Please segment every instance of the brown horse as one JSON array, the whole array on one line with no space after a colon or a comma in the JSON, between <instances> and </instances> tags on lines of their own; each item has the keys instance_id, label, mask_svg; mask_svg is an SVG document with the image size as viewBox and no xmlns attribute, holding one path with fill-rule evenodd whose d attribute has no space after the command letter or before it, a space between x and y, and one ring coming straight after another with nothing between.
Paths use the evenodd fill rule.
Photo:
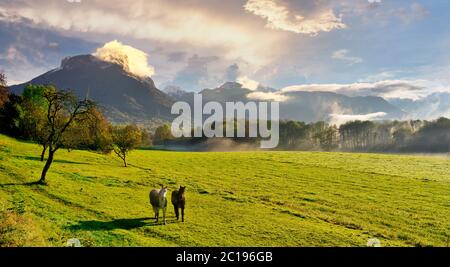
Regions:
<instances>
[{"instance_id":1,"label":"brown horse","mask_svg":"<svg viewBox=\"0 0 450 267\"><path fill-rule=\"evenodd\" d=\"M185 191L186 187L180 186L179 190L176 190L172 192L172 194L171 201L174 207L175 212L177 219L178 221L179 219L179 209L181 209L182 221L183 222L184 222L184 218L185 200Z\"/></svg>"}]
</instances>

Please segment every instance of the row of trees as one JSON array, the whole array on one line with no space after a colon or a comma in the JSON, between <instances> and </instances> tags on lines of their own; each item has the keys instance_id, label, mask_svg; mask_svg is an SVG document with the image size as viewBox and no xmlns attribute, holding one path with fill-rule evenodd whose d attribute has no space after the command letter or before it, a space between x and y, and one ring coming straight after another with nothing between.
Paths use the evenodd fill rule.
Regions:
<instances>
[{"instance_id":1,"label":"row of trees","mask_svg":"<svg viewBox=\"0 0 450 267\"><path fill-rule=\"evenodd\" d=\"M0 132L19 138L34 141L41 145L42 149L40 157L41 161L46 160L39 182L44 185L47 173L53 163L56 152L60 149L83 149L97 151L103 153L109 153L113 152L122 159L125 167L127 166L126 158L130 151L140 146L151 146L151 136L149 132L134 125L114 126L102 115L96 103L88 99L79 99L71 92L57 89L53 86L33 85L28 85L20 96L9 93L6 87L6 78L1 74L0 87Z\"/></svg>"},{"instance_id":2,"label":"row of trees","mask_svg":"<svg viewBox=\"0 0 450 267\"><path fill-rule=\"evenodd\" d=\"M418 120L404 121L382 121L378 122L368 121L351 121L339 126L329 124L323 121L307 124L303 122L295 121L281 121L279 125L280 133L280 139L278 149L297 150L350 151L401 152L450 152L450 120L446 118L440 118L433 121ZM172 136L168 124L157 128L155 135L155 143L171 143L185 145L197 144L207 140L206 136L199 138L180 138L176 139ZM255 145L261 140L258 138L233 138L234 142L245 143L254 143ZM246 132L248 135L249 130L247 121L246 126ZM226 126L224 123L223 127L224 133L226 130Z\"/></svg>"},{"instance_id":3,"label":"row of trees","mask_svg":"<svg viewBox=\"0 0 450 267\"><path fill-rule=\"evenodd\" d=\"M427 152L448 152L450 148L450 120L446 118L440 118L434 121L423 121L419 120L411 121L387 121L383 122L363 121L353 121L345 123L339 127L322 122L307 124L301 122L291 121L285 121L280 123L280 147L287 149L314 150L319 149L329 151L333 150L356 151L382 151Z\"/></svg>"}]
</instances>

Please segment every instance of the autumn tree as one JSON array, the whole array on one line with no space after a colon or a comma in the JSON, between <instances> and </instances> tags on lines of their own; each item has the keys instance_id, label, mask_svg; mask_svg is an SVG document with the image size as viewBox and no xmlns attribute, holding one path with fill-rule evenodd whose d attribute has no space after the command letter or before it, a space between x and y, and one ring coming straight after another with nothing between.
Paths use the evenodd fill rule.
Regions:
<instances>
[{"instance_id":1,"label":"autumn tree","mask_svg":"<svg viewBox=\"0 0 450 267\"><path fill-rule=\"evenodd\" d=\"M48 147L48 157L42 172L41 177L38 183L45 184L46 175L50 167L53 162L55 153L69 142L70 138L68 138L67 134L73 126L75 124L84 118L95 107L95 103L90 100L78 100L74 94L70 92L61 90L56 90L54 91L46 91L43 95L45 99L47 107L46 115L45 132L43 132L43 139Z\"/></svg>"},{"instance_id":2,"label":"autumn tree","mask_svg":"<svg viewBox=\"0 0 450 267\"><path fill-rule=\"evenodd\" d=\"M101 152L106 154L112 152L112 145L111 124L98 109L94 107L86 113L81 116L80 119L76 121L67 134L67 148L72 149L82 149Z\"/></svg>"},{"instance_id":3,"label":"autumn tree","mask_svg":"<svg viewBox=\"0 0 450 267\"><path fill-rule=\"evenodd\" d=\"M167 141L174 139L173 135L172 134L171 129L169 125L164 125L157 128L154 135L154 142L159 142L159 143Z\"/></svg>"},{"instance_id":4,"label":"autumn tree","mask_svg":"<svg viewBox=\"0 0 450 267\"><path fill-rule=\"evenodd\" d=\"M129 152L137 148L141 143L142 139L141 130L137 126L133 125L129 125L125 126L114 126L112 130L112 134L113 150L118 157L123 161L125 167L127 167L127 162L126 160Z\"/></svg>"},{"instance_id":5,"label":"autumn tree","mask_svg":"<svg viewBox=\"0 0 450 267\"><path fill-rule=\"evenodd\" d=\"M141 146L145 147L149 147L152 146L153 142L153 136L146 128L142 128L141 133Z\"/></svg>"}]
</instances>

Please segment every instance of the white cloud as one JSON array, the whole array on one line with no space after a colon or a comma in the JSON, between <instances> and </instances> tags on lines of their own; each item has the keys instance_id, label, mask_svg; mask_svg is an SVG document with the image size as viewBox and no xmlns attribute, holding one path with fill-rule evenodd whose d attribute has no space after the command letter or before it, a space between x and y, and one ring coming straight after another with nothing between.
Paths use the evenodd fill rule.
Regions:
<instances>
[{"instance_id":1,"label":"white cloud","mask_svg":"<svg viewBox=\"0 0 450 267\"><path fill-rule=\"evenodd\" d=\"M137 76L144 77L148 77L153 76L155 72L154 67L148 64L148 55L144 52L130 46L125 45L115 40L105 44L103 47L97 49L93 55L104 61L115 63L123 66L124 70L133 74Z\"/></svg>"},{"instance_id":2,"label":"white cloud","mask_svg":"<svg viewBox=\"0 0 450 267\"><path fill-rule=\"evenodd\" d=\"M11 62L13 61L23 63L27 62L27 60L25 56L19 51L17 49L14 45L10 45L6 50L5 52L0 54L0 60L5 60Z\"/></svg>"},{"instance_id":3,"label":"white cloud","mask_svg":"<svg viewBox=\"0 0 450 267\"><path fill-rule=\"evenodd\" d=\"M314 91L333 92L351 96L379 96L385 98L399 98L418 99L427 95L435 89L438 88L429 88L429 82L424 80L387 80L371 83L334 84L313 84L289 86L282 89L281 92L286 93L299 91L303 91L316 92Z\"/></svg>"},{"instance_id":4,"label":"white cloud","mask_svg":"<svg viewBox=\"0 0 450 267\"><path fill-rule=\"evenodd\" d=\"M34 66L20 48L20 44L13 44L4 50L4 52L0 53L0 71L4 72L8 79L8 85L12 85L19 84L25 82L29 78L28 75L32 75L34 77L48 70L48 66L43 63L38 66L39 67ZM40 55L36 53L36 57L41 60Z\"/></svg>"},{"instance_id":5,"label":"white cloud","mask_svg":"<svg viewBox=\"0 0 450 267\"><path fill-rule=\"evenodd\" d=\"M310 84L289 86L275 92L265 92L257 91L250 93L247 97L254 100L259 100L266 101L271 100L283 102L291 99L292 95L297 92L332 92L353 97L358 96L376 96L388 99L399 98L417 100L427 96L435 92L450 92L450 88L448 87L438 85L425 80L415 80L411 81L407 80L388 80L372 83L335 84Z\"/></svg>"},{"instance_id":6,"label":"white cloud","mask_svg":"<svg viewBox=\"0 0 450 267\"><path fill-rule=\"evenodd\" d=\"M260 84L260 83L247 77L248 76L242 76L237 79L237 82L241 84L243 88L246 88L253 91L257 89Z\"/></svg>"},{"instance_id":7,"label":"white cloud","mask_svg":"<svg viewBox=\"0 0 450 267\"><path fill-rule=\"evenodd\" d=\"M363 62L363 59L358 57L350 56L349 54L349 50L345 49L341 49L334 52L333 51L332 58L334 59L346 61L350 63L351 65L361 63Z\"/></svg>"},{"instance_id":8,"label":"white cloud","mask_svg":"<svg viewBox=\"0 0 450 267\"><path fill-rule=\"evenodd\" d=\"M337 114L330 114L329 121L330 124L340 126L338 125L345 124L346 122L355 121L365 121L380 120L388 114L384 112L378 112L376 113L365 114L357 115Z\"/></svg>"},{"instance_id":9,"label":"white cloud","mask_svg":"<svg viewBox=\"0 0 450 267\"><path fill-rule=\"evenodd\" d=\"M271 101L284 102L288 100L290 98L278 92L263 92L257 91L259 92L253 92L247 95L248 98L252 100L259 101Z\"/></svg>"},{"instance_id":10,"label":"white cloud","mask_svg":"<svg viewBox=\"0 0 450 267\"><path fill-rule=\"evenodd\" d=\"M112 39L127 40L127 44L137 47L151 55L151 64L157 67L157 73L153 77L158 87L176 80L178 72L183 72L190 57L196 54L201 57L212 56L220 57L217 61L208 64L209 78L197 77L201 81L192 88L215 87L223 77L226 68L235 63L239 64L239 74L234 77L247 76L266 84L276 85L303 75L310 75L311 80L320 81L333 78L336 73L332 71L328 53L340 47L334 46L343 42L341 34L322 36L313 39L301 34L314 35L346 28L346 23L360 23L362 17L370 23L370 30L377 30L381 21L392 21L392 17L405 16L409 14L423 14L423 7L409 3L392 4L388 1L373 5L367 0L313 0L235 0L231 1L215 0L188 0L178 1L156 0L148 1L144 0L128 1L118 0L72 1L56 0L22 0L0 1L0 20L10 24L24 25L60 36L76 39L90 43L103 43ZM46 57L47 64L30 62L36 66L47 70L49 65L53 67L68 50L85 53L86 47L60 42L60 48L49 44L44 53L51 47L53 55ZM33 78L35 72L25 71L26 75L13 75L11 79ZM350 53L342 57L350 63L359 60ZM351 33L361 25L349 25ZM369 50L360 52L357 56L365 57ZM355 78L351 73L341 79ZM349 48L352 52L356 51L353 44ZM28 56L26 49L19 49ZM166 58L170 53L172 61ZM397 77L383 77L383 80ZM181 83L176 85L185 86Z\"/></svg>"},{"instance_id":11,"label":"white cloud","mask_svg":"<svg viewBox=\"0 0 450 267\"><path fill-rule=\"evenodd\" d=\"M320 10L319 12L315 13L313 17L307 18L299 14L292 14L289 9L277 0L248 0L244 6L245 10L263 18L267 20L266 27L273 29L305 34L316 35L321 32L329 32L335 29L342 29L346 27L341 18L336 16L331 9Z\"/></svg>"},{"instance_id":12,"label":"white cloud","mask_svg":"<svg viewBox=\"0 0 450 267\"><path fill-rule=\"evenodd\" d=\"M26 21L37 27L60 31L65 34L74 36L100 40L106 36L114 36L114 38L132 38L136 40L142 40L151 41L155 44L162 44L166 47L171 45L188 49L196 48L196 52L212 49L219 51L223 58L230 60L240 58L256 66L264 65L274 58L276 51L270 48L283 38L279 35L275 34L263 29L257 29L252 21L243 18L242 6L237 6L241 12L241 16L236 19L230 19L225 12L225 7L219 8L217 3L211 3L212 8L208 8L194 0L180 2L159 0L147 1L133 1L111 0L109 1L85 1L74 4L63 1L54 1L50 3L42 1L12 1L5 3L0 3L0 19L10 21Z\"/></svg>"}]
</instances>

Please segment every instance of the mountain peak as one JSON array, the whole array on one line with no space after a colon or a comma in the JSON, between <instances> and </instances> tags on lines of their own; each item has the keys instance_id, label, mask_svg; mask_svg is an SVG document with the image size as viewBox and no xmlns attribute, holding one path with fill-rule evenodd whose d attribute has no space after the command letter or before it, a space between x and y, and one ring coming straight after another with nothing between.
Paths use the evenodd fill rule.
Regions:
<instances>
[{"instance_id":1,"label":"mountain peak","mask_svg":"<svg viewBox=\"0 0 450 267\"><path fill-rule=\"evenodd\" d=\"M89 65L95 65L98 67L102 67L104 68L109 66L113 66L114 65L108 62L102 61L91 55L79 55L77 56L72 56L64 58L61 62L61 64L60 69L69 70L80 68L84 68Z\"/></svg>"},{"instance_id":2,"label":"mountain peak","mask_svg":"<svg viewBox=\"0 0 450 267\"><path fill-rule=\"evenodd\" d=\"M234 89L243 89L242 84L235 82L226 82L217 89L223 89L227 90Z\"/></svg>"},{"instance_id":3,"label":"mountain peak","mask_svg":"<svg viewBox=\"0 0 450 267\"><path fill-rule=\"evenodd\" d=\"M115 64L116 64L122 67L124 71L138 77L144 78L151 77L155 72L154 67L148 64L148 56L145 52L135 48L131 46L125 45L118 41L115 40L105 44L103 47L97 49L93 56L101 60Z\"/></svg>"},{"instance_id":4,"label":"mountain peak","mask_svg":"<svg viewBox=\"0 0 450 267\"><path fill-rule=\"evenodd\" d=\"M116 122L139 122L154 118L171 118L170 111L170 107L173 102L171 98L156 88L153 80L149 77L140 77L125 70L122 65L116 63L104 61L92 55L79 55L63 59L59 68L50 71L26 83L11 87L13 93L21 93L27 84L50 84L62 89L71 90L79 97L83 97L89 94L91 98L106 108L106 114L109 119Z\"/></svg>"}]
</instances>

